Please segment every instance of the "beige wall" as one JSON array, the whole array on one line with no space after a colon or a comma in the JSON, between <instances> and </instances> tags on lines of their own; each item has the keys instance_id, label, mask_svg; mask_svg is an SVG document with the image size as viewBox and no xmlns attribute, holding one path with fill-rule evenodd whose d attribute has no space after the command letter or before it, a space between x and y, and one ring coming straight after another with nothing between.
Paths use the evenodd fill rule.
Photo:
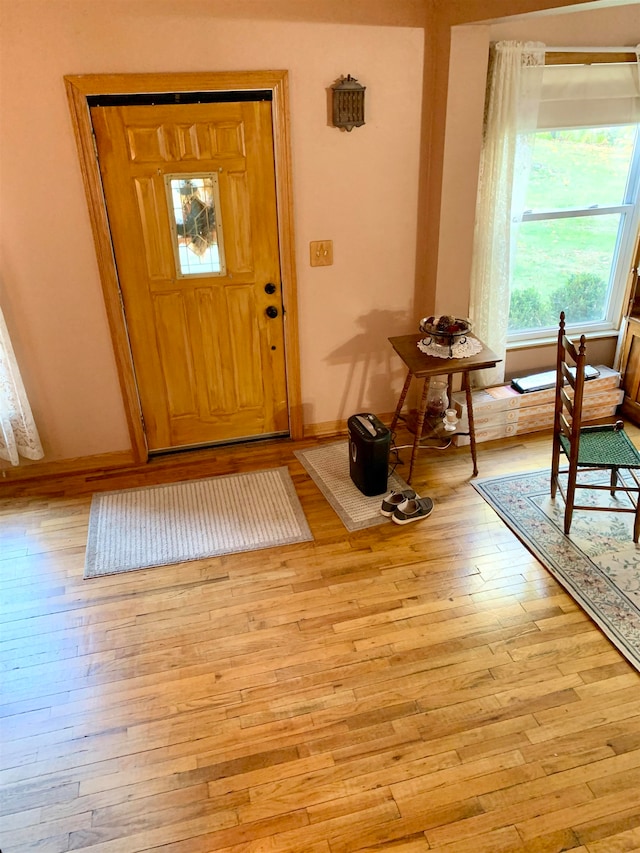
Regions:
<instances>
[{"instance_id":1,"label":"beige wall","mask_svg":"<svg viewBox=\"0 0 640 853\"><path fill-rule=\"evenodd\" d=\"M130 447L106 320L63 82L64 74L124 72L285 69L290 73L292 155L300 320L302 392L305 423L314 424L342 419L359 409L390 410L388 335L405 331L413 306L423 50L422 3L370 3L366 26L354 24L364 5L327 2L247 2L190 4L186 15L183 0L2 0L3 127L1 144L4 253L0 297L49 460L105 453ZM348 134L327 125L327 87L349 72L367 86L367 125ZM335 262L330 268L309 268L309 240L333 239ZM308 22L299 12L312 5Z\"/></svg>"},{"instance_id":2,"label":"beige wall","mask_svg":"<svg viewBox=\"0 0 640 853\"><path fill-rule=\"evenodd\" d=\"M467 312L470 206L477 168L483 80L472 75L489 36L482 25L454 38L451 93L447 98L450 25L554 4L554 0L271 0L212 0L186 8L181 0L0 0L0 38L2 133L0 137L0 199L2 203L0 298L46 450L46 462L128 450L129 441L63 83L64 74L128 72L287 69L290 75L294 208L300 320L302 396L306 426L333 424L362 408L381 413L393 410L403 373L386 340L389 335L413 331L420 316L439 306ZM327 126L327 86L348 72L367 86L367 124L348 134ZM308 243L316 239L333 239L335 262L331 268L310 268ZM458 194L468 201L461 213ZM580 28L571 33L582 42Z\"/></svg>"}]
</instances>

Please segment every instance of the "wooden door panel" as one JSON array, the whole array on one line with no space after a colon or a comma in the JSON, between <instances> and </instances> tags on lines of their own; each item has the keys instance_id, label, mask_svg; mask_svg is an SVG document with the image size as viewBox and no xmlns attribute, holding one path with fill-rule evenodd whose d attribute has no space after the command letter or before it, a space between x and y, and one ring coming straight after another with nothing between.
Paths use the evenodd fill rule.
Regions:
<instances>
[{"instance_id":1,"label":"wooden door panel","mask_svg":"<svg viewBox=\"0 0 640 853\"><path fill-rule=\"evenodd\" d=\"M163 237L169 227L168 214L163 210L166 205L164 187L159 187L157 181L150 177L135 177L134 182L140 220L140 226L145 253L146 269L147 276L152 280L163 281L171 280L174 269L174 262L173 255L166 252L166 241ZM157 190L162 190L161 195Z\"/></svg>"},{"instance_id":2,"label":"wooden door panel","mask_svg":"<svg viewBox=\"0 0 640 853\"><path fill-rule=\"evenodd\" d=\"M183 162L196 161L201 158L211 158L216 155L215 140L215 134L212 135L210 125L186 123L175 125L178 149L176 158Z\"/></svg>"},{"instance_id":3,"label":"wooden door panel","mask_svg":"<svg viewBox=\"0 0 640 853\"><path fill-rule=\"evenodd\" d=\"M243 125L239 122L223 121L219 121L213 129L216 154L221 157L228 157L245 156L244 129Z\"/></svg>"},{"instance_id":4,"label":"wooden door panel","mask_svg":"<svg viewBox=\"0 0 640 853\"><path fill-rule=\"evenodd\" d=\"M171 152L172 146L172 138L167 136L165 127L155 123L150 126L126 127L126 138L130 162L142 164L149 163L154 164L159 161L170 162L173 158Z\"/></svg>"},{"instance_id":5,"label":"wooden door panel","mask_svg":"<svg viewBox=\"0 0 640 853\"><path fill-rule=\"evenodd\" d=\"M217 318L227 314L224 289L215 292L207 291L197 291L196 295L200 320L199 327L202 331L201 352L203 368L212 379L206 388L206 394L203 404L204 411L211 419L231 410L235 404L234 386L235 376L232 360L229 355L232 351L232 338L229 328L225 326L221 333L217 333Z\"/></svg>"},{"instance_id":6,"label":"wooden door panel","mask_svg":"<svg viewBox=\"0 0 640 853\"><path fill-rule=\"evenodd\" d=\"M196 415L198 411L196 393L195 372L188 322L188 313L181 294L174 292L154 295L153 303L157 336L157 346L161 364L168 412L170 418Z\"/></svg>"},{"instance_id":7,"label":"wooden door panel","mask_svg":"<svg viewBox=\"0 0 640 853\"><path fill-rule=\"evenodd\" d=\"M288 432L287 402L270 106L268 102L92 108L92 114L133 360L150 451ZM164 176L216 173L220 199L219 246L224 236L225 275L185 275L177 271ZM272 297L264 292L265 283L274 282L279 290ZM278 307L278 317L270 320L265 313L269 304Z\"/></svg>"},{"instance_id":8,"label":"wooden door panel","mask_svg":"<svg viewBox=\"0 0 640 853\"><path fill-rule=\"evenodd\" d=\"M255 409L264 395L264 388L261 375L263 358L260 350L262 337L256 314L257 310L252 288L240 287L227 292L227 300L233 361L238 374L248 377L249 381L235 383L238 390L237 404L240 409Z\"/></svg>"},{"instance_id":9,"label":"wooden door panel","mask_svg":"<svg viewBox=\"0 0 640 853\"><path fill-rule=\"evenodd\" d=\"M255 301L252 287L237 287L226 289L214 297L208 292L198 292L199 327L202 335L197 343L201 353L204 366L208 374L216 377L216 382L207 386L202 409L203 416L213 417L231 410L255 409L262 406L264 397L260 377L263 364L260 333L255 317ZM229 319L223 336L216 335L217 319L222 314Z\"/></svg>"},{"instance_id":10,"label":"wooden door panel","mask_svg":"<svg viewBox=\"0 0 640 853\"><path fill-rule=\"evenodd\" d=\"M232 211L235 218L233 233L233 239L225 238L225 245L228 261L237 273L252 272L254 268L252 244L250 201L250 191L248 186L246 173L238 171L226 174L226 191L224 195L228 200L227 215ZM223 205L223 217L226 209Z\"/></svg>"}]
</instances>

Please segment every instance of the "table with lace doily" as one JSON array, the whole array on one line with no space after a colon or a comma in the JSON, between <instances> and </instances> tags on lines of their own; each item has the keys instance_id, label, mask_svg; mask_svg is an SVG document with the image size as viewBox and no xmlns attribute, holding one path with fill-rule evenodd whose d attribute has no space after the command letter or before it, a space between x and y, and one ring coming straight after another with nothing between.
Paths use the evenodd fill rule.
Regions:
<instances>
[{"instance_id":1,"label":"table with lace doily","mask_svg":"<svg viewBox=\"0 0 640 853\"><path fill-rule=\"evenodd\" d=\"M468 432L462 433L469 435L474 477L478 474L474 421L472 403L471 385L469 376L472 371L494 367L501 359L473 334L469 333L465 336L465 340L454 343L450 354L449 347L436 344L422 334L415 334L389 338L390 344L409 370L394 413L390 427L392 433L396 428L398 421L404 418L402 411L412 379L422 380L423 384L418 411L409 470L406 482L410 483L417 453L420 443L424 426L429 384L432 377L447 376L448 386L448 396L451 401L454 374L461 374L462 387L465 392L468 417Z\"/></svg>"}]
</instances>

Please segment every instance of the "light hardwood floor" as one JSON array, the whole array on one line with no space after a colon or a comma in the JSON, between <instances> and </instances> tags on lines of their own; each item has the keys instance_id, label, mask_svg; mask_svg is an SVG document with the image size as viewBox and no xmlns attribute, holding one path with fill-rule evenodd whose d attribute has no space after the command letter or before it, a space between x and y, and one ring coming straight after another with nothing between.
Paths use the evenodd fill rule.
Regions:
<instances>
[{"instance_id":1,"label":"light hardwood floor","mask_svg":"<svg viewBox=\"0 0 640 853\"><path fill-rule=\"evenodd\" d=\"M0 487L3 689L0 847L3 853L60 853L73 849L99 853L354 853L358 851L497 853L504 851L628 851L640 849L640 677L471 487L469 448L421 453L413 486L436 501L431 518L403 528L390 524L349 534L292 453L296 446L289 441L185 455L152 462L143 471L86 480L76 477L38 487ZM313 542L83 581L82 577L91 492L277 465L288 465L314 536ZM550 436L544 434L479 445L480 477L549 466Z\"/></svg>"}]
</instances>

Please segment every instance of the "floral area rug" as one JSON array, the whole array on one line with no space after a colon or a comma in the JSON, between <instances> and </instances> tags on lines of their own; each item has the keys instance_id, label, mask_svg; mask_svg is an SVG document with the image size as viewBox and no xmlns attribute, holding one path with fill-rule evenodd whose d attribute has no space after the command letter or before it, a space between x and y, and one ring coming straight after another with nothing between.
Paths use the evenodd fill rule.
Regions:
<instances>
[{"instance_id":1,"label":"floral area rug","mask_svg":"<svg viewBox=\"0 0 640 853\"><path fill-rule=\"evenodd\" d=\"M473 481L473 486L521 540L590 616L626 658L640 671L640 547L634 544L632 536L633 513L575 511L569 537L563 534L564 501L560 495L553 502L550 497L550 471L538 471ZM580 497L582 503L597 502L604 506L615 500L606 492L582 491ZM619 500L628 501L624 494Z\"/></svg>"}]
</instances>

